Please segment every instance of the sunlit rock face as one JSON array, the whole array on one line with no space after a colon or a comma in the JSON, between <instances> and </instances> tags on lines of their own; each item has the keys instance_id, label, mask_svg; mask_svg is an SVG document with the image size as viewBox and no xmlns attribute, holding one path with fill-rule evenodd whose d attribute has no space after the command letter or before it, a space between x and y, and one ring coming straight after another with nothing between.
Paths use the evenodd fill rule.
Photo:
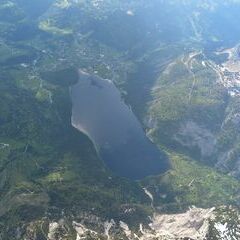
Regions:
<instances>
[{"instance_id":1,"label":"sunlit rock face","mask_svg":"<svg viewBox=\"0 0 240 240\"><path fill-rule=\"evenodd\" d=\"M167 158L146 136L139 122L129 107L124 102L119 91L111 81L99 78L80 71L79 74L79 82L71 88L72 105L72 122L73 126L88 135L95 145L95 146L106 165L110 169L119 176L126 177L133 179L140 179L150 175L156 175L164 172L169 168L169 164Z\"/></svg>"}]
</instances>

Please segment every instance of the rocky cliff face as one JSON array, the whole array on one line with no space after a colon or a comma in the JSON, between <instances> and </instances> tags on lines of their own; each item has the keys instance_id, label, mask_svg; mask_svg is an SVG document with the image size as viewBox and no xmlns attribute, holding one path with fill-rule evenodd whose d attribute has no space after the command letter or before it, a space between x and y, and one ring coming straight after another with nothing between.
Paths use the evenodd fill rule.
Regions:
<instances>
[{"instance_id":1,"label":"rocky cliff face","mask_svg":"<svg viewBox=\"0 0 240 240\"><path fill-rule=\"evenodd\" d=\"M40 239L39 236L41 235L51 240L68 239L100 239L107 240L111 239L142 240L167 240L188 239L199 240L216 239L220 240L229 239L238 239L240 233L240 229L238 225L240 220L238 211L232 208L223 207L216 209L205 209L191 208L186 213L178 214L170 214L166 215L156 214L151 219L147 225L140 223L138 228L130 229L128 225L122 221L117 222L113 220L107 221L97 217L88 215L78 217L79 222L67 220L66 218L59 219L58 221L50 222L46 219L43 219L25 226L24 235L23 233L24 239ZM18 229L19 237L22 230ZM15 239L19 239L17 235Z\"/></svg>"}]
</instances>

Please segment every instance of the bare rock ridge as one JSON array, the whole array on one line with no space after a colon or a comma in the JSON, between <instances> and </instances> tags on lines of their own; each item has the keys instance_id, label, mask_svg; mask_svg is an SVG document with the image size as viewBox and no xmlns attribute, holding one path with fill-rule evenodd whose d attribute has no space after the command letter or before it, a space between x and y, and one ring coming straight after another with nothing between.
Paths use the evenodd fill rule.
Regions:
<instances>
[{"instance_id":1,"label":"bare rock ridge","mask_svg":"<svg viewBox=\"0 0 240 240\"><path fill-rule=\"evenodd\" d=\"M187 212L179 214L159 214L155 213L149 224L140 224L138 229L131 229L125 222L121 221L117 222L113 220L105 221L95 217L86 215L81 222L71 221L73 222L68 222L63 219L53 222L48 223L48 231L47 236L49 240L58 240L65 236L73 236L73 240L87 239L89 238L93 240L101 239L106 240L118 240L122 239L131 240L177 240L181 239L196 240L207 240L211 239L224 240L228 239L237 240L240 235L240 229L238 225L232 225L231 221L235 220L236 222L240 221L239 215L237 215L234 209L224 207L217 209L213 208L209 209L203 209L192 207ZM32 229L34 225L28 227L29 235Z\"/></svg>"}]
</instances>

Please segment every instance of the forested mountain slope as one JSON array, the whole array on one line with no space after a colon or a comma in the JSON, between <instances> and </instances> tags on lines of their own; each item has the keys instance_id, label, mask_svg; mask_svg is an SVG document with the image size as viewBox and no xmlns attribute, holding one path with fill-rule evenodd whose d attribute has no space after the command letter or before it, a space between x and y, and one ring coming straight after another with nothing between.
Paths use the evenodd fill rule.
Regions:
<instances>
[{"instance_id":1,"label":"forested mountain slope","mask_svg":"<svg viewBox=\"0 0 240 240\"><path fill-rule=\"evenodd\" d=\"M239 108L240 94L239 83L240 75L239 42L240 34L239 15L240 1L183 1L177 0L163 1L73 0L3 0L0 4L0 230L0 239L35 239L174 239L182 237L198 239L223 239L227 236L233 239L239 238L240 157ZM69 88L78 81L78 69L113 81L121 93L122 97L141 123L147 135L168 157L172 166L165 174L149 177L140 181L134 181L117 176L106 167L90 139L71 125L72 106ZM171 232L166 231L169 227L168 218L176 219ZM189 210L192 205L198 208Z\"/></svg>"}]
</instances>

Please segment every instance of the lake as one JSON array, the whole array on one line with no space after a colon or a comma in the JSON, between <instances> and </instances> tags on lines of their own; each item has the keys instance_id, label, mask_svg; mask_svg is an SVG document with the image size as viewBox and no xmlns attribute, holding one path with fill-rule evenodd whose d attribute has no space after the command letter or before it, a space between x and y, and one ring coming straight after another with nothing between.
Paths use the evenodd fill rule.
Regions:
<instances>
[{"instance_id":1,"label":"lake","mask_svg":"<svg viewBox=\"0 0 240 240\"><path fill-rule=\"evenodd\" d=\"M100 78L96 76L88 74L79 70L79 82L71 87L72 109L72 125L80 131L86 134L94 144L101 158L109 169L119 176L137 180L150 175L160 174L169 169L169 162L166 155L157 148L147 137L140 123L132 111L124 102L119 91L112 81Z\"/></svg>"}]
</instances>

